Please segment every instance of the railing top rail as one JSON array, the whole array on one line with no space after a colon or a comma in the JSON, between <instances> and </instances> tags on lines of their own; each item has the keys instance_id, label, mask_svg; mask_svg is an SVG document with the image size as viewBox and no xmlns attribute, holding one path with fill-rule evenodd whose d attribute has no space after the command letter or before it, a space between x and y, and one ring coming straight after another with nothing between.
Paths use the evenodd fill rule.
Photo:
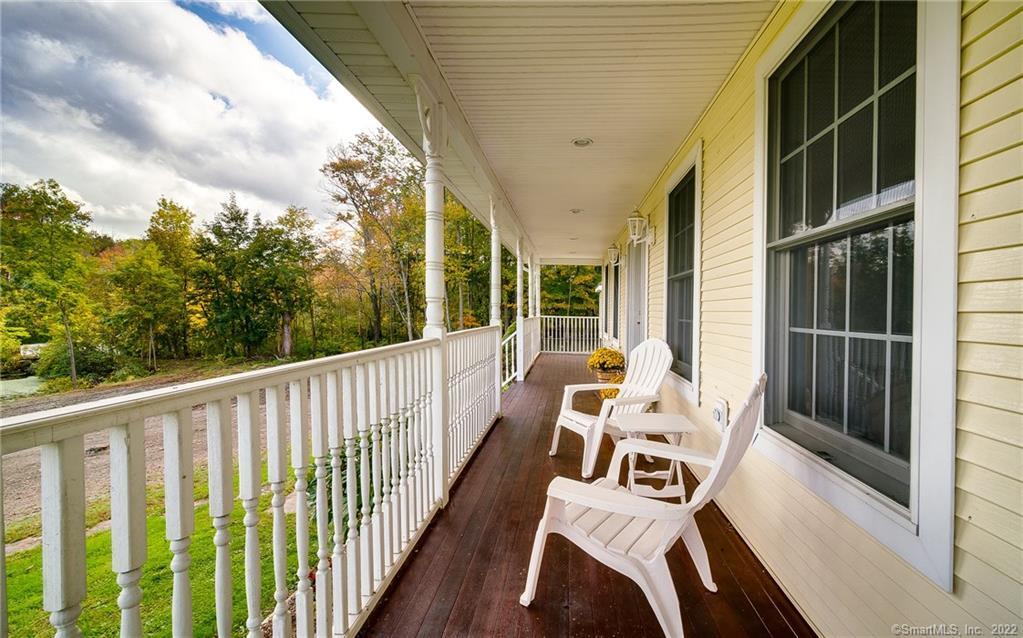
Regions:
<instances>
[{"instance_id":1,"label":"railing top rail","mask_svg":"<svg viewBox=\"0 0 1023 638\"><path fill-rule=\"evenodd\" d=\"M502 346L506 344L516 337L517 331L513 332L502 339Z\"/></svg>"},{"instance_id":2,"label":"railing top rail","mask_svg":"<svg viewBox=\"0 0 1023 638\"><path fill-rule=\"evenodd\" d=\"M480 333L484 333L490 331L500 331L502 330L501 326L493 325L488 325L480 327L465 329L448 333L446 338L456 340L460 338L468 337Z\"/></svg>"},{"instance_id":3,"label":"railing top rail","mask_svg":"<svg viewBox=\"0 0 1023 638\"><path fill-rule=\"evenodd\" d=\"M541 315L541 318L571 319L597 319L600 317L588 315Z\"/></svg>"},{"instance_id":4,"label":"railing top rail","mask_svg":"<svg viewBox=\"0 0 1023 638\"><path fill-rule=\"evenodd\" d=\"M239 373L63 407L0 419L0 454L4 455L102 429L162 414L296 380L431 347L440 343L439 339L421 339L415 341L287 364L259 370Z\"/></svg>"}]
</instances>

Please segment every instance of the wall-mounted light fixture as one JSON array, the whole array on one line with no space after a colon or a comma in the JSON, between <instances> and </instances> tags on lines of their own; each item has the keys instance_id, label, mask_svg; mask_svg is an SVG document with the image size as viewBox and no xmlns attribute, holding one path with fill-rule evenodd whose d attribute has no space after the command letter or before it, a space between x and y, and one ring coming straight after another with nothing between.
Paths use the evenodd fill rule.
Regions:
<instances>
[{"instance_id":1,"label":"wall-mounted light fixture","mask_svg":"<svg viewBox=\"0 0 1023 638\"><path fill-rule=\"evenodd\" d=\"M619 260L620 253L619 249L616 245L612 244L607 250L607 258L608 262L612 265L617 265Z\"/></svg>"},{"instance_id":2,"label":"wall-mounted light fixture","mask_svg":"<svg viewBox=\"0 0 1023 638\"><path fill-rule=\"evenodd\" d=\"M643 217L638 209L634 209L627 219L630 241L635 244L646 242L651 244L654 243L654 231L653 227L649 225L647 219Z\"/></svg>"}]
</instances>

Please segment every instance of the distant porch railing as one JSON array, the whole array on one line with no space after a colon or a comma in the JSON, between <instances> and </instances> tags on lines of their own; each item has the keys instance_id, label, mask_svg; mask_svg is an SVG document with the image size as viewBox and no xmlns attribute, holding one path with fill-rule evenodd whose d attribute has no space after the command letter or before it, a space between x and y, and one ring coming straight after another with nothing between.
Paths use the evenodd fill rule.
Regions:
<instances>
[{"instance_id":1,"label":"distant porch railing","mask_svg":"<svg viewBox=\"0 0 1023 638\"><path fill-rule=\"evenodd\" d=\"M499 414L501 330L494 326L452 333L443 340L427 339L218 378L0 420L0 457L39 447L41 468L43 608L58 636L79 636L78 620L86 597L85 460L84 437L97 431L110 433L111 564L118 583L121 636L143 635L140 580L147 555L145 423L149 417L161 420L164 454L164 510L173 584L171 634L193 635L193 594L189 577L190 547L198 510L193 499L193 421L206 422L208 447L209 513L216 561L213 594L218 635L233 635L230 523L237 498L243 504L245 621L249 636L260 636L262 569L258 529L264 470L272 497L273 635L318 636L356 634L446 497L448 489ZM6 581L0 580L0 634L8 632ZM286 529L285 494L297 492L294 530ZM297 586L289 588L289 535L295 540ZM286 600L295 596L294 626ZM313 478L312 498L303 498ZM310 565L311 545L315 545L315 560Z\"/></svg>"},{"instance_id":2,"label":"distant porch railing","mask_svg":"<svg viewBox=\"0 0 1023 638\"><path fill-rule=\"evenodd\" d=\"M540 350L544 352L589 354L598 348L600 344L599 333L599 322L598 317L556 316L541 316L540 333Z\"/></svg>"}]
</instances>

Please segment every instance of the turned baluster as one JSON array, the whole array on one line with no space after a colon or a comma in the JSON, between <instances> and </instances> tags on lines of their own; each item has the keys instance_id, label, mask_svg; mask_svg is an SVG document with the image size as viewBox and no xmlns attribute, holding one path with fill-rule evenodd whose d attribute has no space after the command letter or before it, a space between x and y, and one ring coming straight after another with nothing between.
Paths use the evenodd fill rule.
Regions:
<instances>
[{"instance_id":1,"label":"turned baluster","mask_svg":"<svg viewBox=\"0 0 1023 638\"><path fill-rule=\"evenodd\" d=\"M358 419L355 375L352 368L346 367L341 370L342 398L342 422L345 458L345 487L347 522L347 536L345 542L345 552L347 559L347 605L349 627L353 618L359 613L362 604L361 593L361 565L359 544L358 479L358 452L356 436Z\"/></svg>"},{"instance_id":2,"label":"turned baluster","mask_svg":"<svg viewBox=\"0 0 1023 638\"><path fill-rule=\"evenodd\" d=\"M144 420L140 419L109 429L110 458L111 564L121 591L117 601L121 611L120 634L123 638L142 636L142 629L140 607L143 593L139 585L147 551L146 538L146 518Z\"/></svg>"},{"instance_id":3,"label":"turned baluster","mask_svg":"<svg viewBox=\"0 0 1023 638\"><path fill-rule=\"evenodd\" d=\"M265 390L265 412L266 416L268 463L268 478L272 495L271 506L273 519L272 536L273 567L274 573L274 598L275 602L272 618L272 630L274 638L291 638L291 618L287 606L288 591L287 586L287 568L288 554L286 524L286 518L284 509L286 484L288 469L286 452L288 435L285 414L285 390L283 386L271 386Z\"/></svg>"},{"instance_id":4,"label":"turned baluster","mask_svg":"<svg viewBox=\"0 0 1023 638\"><path fill-rule=\"evenodd\" d=\"M315 600L316 634L318 638L326 638L331 633L331 622L330 607L332 600L331 590L330 547L328 520L329 506L327 494L328 458L326 381L324 375L316 375L310 378L310 415L312 438L312 451L315 467L316 487L315 491L317 554L317 565L315 587Z\"/></svg>"},{"instance_id":5,"label":"turned baluster","mask_svg":"<svg viewBox=\"0 0 1023 638\"><path fill-rule=\"evenodd\" d=\"M368 362L367 370L371 449L371 512L372 554L371 559L372 591L376 591L376 587L383 577L383 560L384 552L381 516L381 430L380 381L377 362Z\"/></svg>"},{"instance_id":6,"label":"turned baluster","mask_svg":"<svg viewBox=\"0 0 1023 638\"><path fill-rule=\"evenodd\" d=\"M165 505L165 536L173 556L170 565L173 577L172 611L171 628L173 636L188 637L193 636L192 595L189 573L191 562L189 550L194 529L193 424L192 409L188 407L163 416Z\"/></svg>"},{"instance_id":7,"label":"turned baluster","mask_svg":"<svg viewBox=\"0 0 1023 638\"><path fill-rule=\"evenodd\" d=\"M297 577L297 583L295 597L295 634L297 638L310 638L313 634L313 603L310 579L309 550L309 525L310 517L307 494L308 486L307 478L310 454L309 441L308 402L308 386L307 379L289 382L289 421L291 437L291 460L295 478Z\"/></svg>"},{"instance_id":8,"label":"turned baluster","mask_svg":"<svg viewBox=\"0 0 1023 638\"><path fill-rule=\"evenodd\" d=\"M261 587L261 566L258 533L259 509L259 498L261 489L259 415L259 394L257 390L236 397L236 409L238 428L239 486L239 496L245 513L243 523L245 528L244 567L247 610L246 629L249 638L261 638L260 626L262 619L260 609Z\"/></svg>"},{"instance_id":9,"label":"turned baluster","mask_svg":"<svg viewBox=\"0 0 1023 638\"><path fill-rule=\"evenodd\" d=\"M217 632L218 638L229 638L232 634L232 582L230 552L230 522L233 505L233 435L229 401L225 399L208 403L206 407L209 487L209 499L208 506L215 530L213 541L215 546L215 579L214 590Z\"/></svg>"},{"instance_id":10,"label":"turned baluster","mask_svg":"<svg viewBox=\"0 0 1023 638\"><path fill-rule=\"evenodd\" d=\"M388 373L388 361L386 359L378 361L377 368L380 412L379 417L380 457L380 515L379 519L381 544L380 549L380 571L378 577L382 579L391 561L393 545L391 531L392 515L390 499L391 495L390 475L391 471L391 456L390 452L391 438L391 427L389 411L389 399L391 392L390 379Z\"/></svg>"},{"instance_id":11,"label":"turned baluster","mask_svg":"<svg viewBox=\"0 0 1023 638\"><path fill-rule=\"evenodd\" d=\"M344 635L348 627L347 590L346 579L347 575L346 554L344 543L344 520L343 445L342 429L343 409L341 403L343 394L340 386L341 376L338 372L330 372L326 375L327 387L327 414L328 444L331 463L331 508L333 527L331 572L332 576L332 602L331 616L333 623L333 633L337 636Z\"/></svg>"},{"instance_id":12,"label":"turned baluster","mask_svg":"<svg viewBox=\"0 0 1023 638\"><path fill-rule=\"evenodd\" d=\"M373 550L373 541L371 530L372 499L370 481L370 462L369 393L367 364L360 364L356 369L357 424L359 450L359 463L360 483L359 496L361 504L360 527L360 586L362 598L360 608L372 594L374 589L372 558Z\"/></svg>"},{"instance_id":13,"label":"turned baluster","mask_svg":"<svg viewBox=\"0 0 1023 638\"><path fill-rule=\"evenodd\" d=\"M84 481L84 438L80 435L40 446L41 475L43 582L43 608L50 613L49 621L54 628L56 638L78 638L82 635L77 623L86 589L84 508L85 504Z\"/></svg>"}]
</instances>

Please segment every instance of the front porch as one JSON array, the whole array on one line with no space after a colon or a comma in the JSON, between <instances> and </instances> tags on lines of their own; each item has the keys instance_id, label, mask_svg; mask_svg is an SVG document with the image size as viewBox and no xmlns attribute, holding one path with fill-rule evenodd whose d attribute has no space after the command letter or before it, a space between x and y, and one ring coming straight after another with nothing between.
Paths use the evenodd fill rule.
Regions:
<instances>
[{"instance_id":1,"label":"front porch","mask_svg":"<svg viewBox=\"0 0 1023 638\"><path fill-rule=\"evenodd\" d=\"M557 475L578 478L582 449L580 437L564 435L557 458L547 454L564 384L590 382L582 355L541 354L523 383L513 384L502 398L503 418L492 428L452 489L447 507L439 513L361 631L367 636L483 636L506 635L549 636L632 636L661 634L657 620L638 587L632 581L605 567L558 536L549 542L537 596L530 609L519 606L533 535L544 508L546 486ZM713 503L696 516L711 556L718 592L705 591L681 542L668 555L681 604L686 632L698 636L812 636L812 630L719 510ZM589 412L600 409L594 393L579 394L576 407ZM605 439L596 472L605 472L613 446Z\"/></svg>"}]
</instances>

